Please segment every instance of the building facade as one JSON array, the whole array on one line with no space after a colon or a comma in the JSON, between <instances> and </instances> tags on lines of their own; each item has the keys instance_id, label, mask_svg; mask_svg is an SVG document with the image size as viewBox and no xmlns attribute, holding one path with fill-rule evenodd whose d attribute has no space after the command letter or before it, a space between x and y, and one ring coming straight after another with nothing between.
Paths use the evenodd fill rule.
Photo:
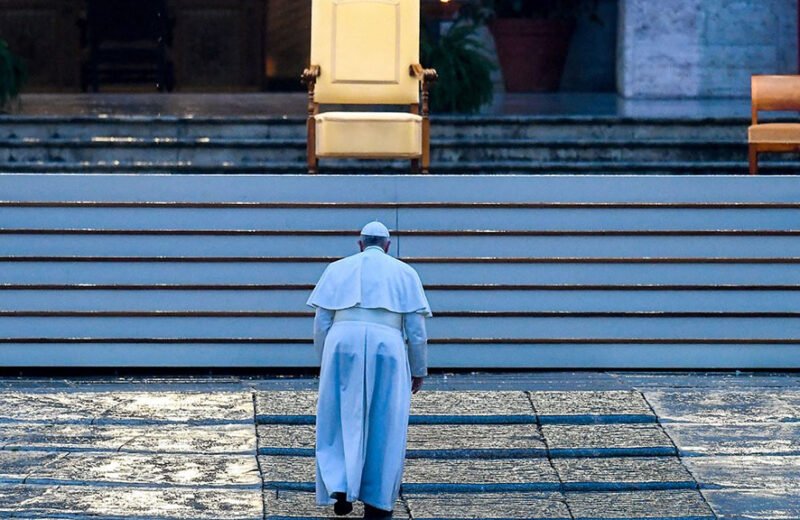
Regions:
<instances>
[{"instance_id":1,"label":"building facade","mask_svg":"<svg viewBox=\"0 0 800 520\"><path fill-rule=\"evenodd\" d=\"M568 91L614 91L627 98L676 98L743 97L749 94L749 76L754 73L798 73L798 0L601 0L597 12L600 23L578 22L561 89ZM310 4L308 0L167 0L174 31L169 53L174 65L177 91L234 92L298 89L297 77L309 58ZM28 91L76 92L81 90L81 64L86 62L87 47L80 26L86 15L86 0L0 0L0 36L29 61L31 76Z\"/></svg>"}]
</instances>

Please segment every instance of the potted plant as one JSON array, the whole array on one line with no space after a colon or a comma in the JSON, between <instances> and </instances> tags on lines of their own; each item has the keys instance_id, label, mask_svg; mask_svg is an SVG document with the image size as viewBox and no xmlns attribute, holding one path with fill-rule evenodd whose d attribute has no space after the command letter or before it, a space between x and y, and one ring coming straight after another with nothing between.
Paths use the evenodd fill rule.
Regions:
<instances>
[{"instance_id":1,"label":"potted plant","mask_svg":"<svg viewBox=\"0 0 800 520\"><path fill-rule=\"evenodd\" d=\"M421 61L425 66L436 69L439 77L431 89L430 97L431 111L438 112L473 113L492 100L493 88L491 73L495 66L487 56L487 52L476 36L478 26L471 20L464 18L458 18L442 33L434 36L423 26L421 33L421 42L420 55Z\"/></svg>"},{"instance_id":2,"label":"potted plant","mask_svg":"<svg viewBox=\"0 0 800 520\"><path fill-rule=\"evenodd\" d=\"M486 18L495 41L507 92L517 92L556 91L559 86L577 17L584 12L588 12L592 19L597 20L596 9L597 0L482 0L482 16Z\"/></svg>"},{"instance_id":3,"label":"potted plant","mask_svg":"<svg viewBox=\"0 0 800 520\"><path fill-rule=\"evenodd\" d=\"M6 41L0 39L0 112L8 112L9 104L18 96L21 89L27 78L27 70L24 61L10 50Z\"/></svg>"}]
</instances>

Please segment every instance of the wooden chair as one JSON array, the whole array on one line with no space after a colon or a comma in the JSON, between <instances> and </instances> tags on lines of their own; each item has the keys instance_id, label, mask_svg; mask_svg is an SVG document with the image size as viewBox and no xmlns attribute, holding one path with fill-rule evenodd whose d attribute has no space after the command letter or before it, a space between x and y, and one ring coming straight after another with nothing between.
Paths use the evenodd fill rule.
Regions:
<instances>
[{"instance_id":1,"label":"wooden chair","mask_svg":"<svg viewBox=\"0 0 800 520\"><path fill-rule=\"evenodd\" d=\"M800 152L800 122L794 123L774 123L758 124L758 110L774 111L779 110L800 110L800 76L754 75L751 80L752 118L752 124L748 130L749 156L749 169L751 174L758 174L758 154L764 152Z\"/></svg>"},{"instance_id":2,"label":"wooden chair","mask_svg":"<svg viewBox=\"0 0 800 520\"><path fill-rule=\"evenodd\" d=\"M423 68L419 63L420 0L312 0L311 65L302 73L302 80L308 87L307 157L309 173L317 173L319 158L347 157L376 159L408 158L414 171L428 172L430 159L429 142L428 94L430 84L437 79L436 70ZM368 112L344 111L319 113L320 104L367 105L408 105L408 112Z\"/></svg>"}]
</instances>

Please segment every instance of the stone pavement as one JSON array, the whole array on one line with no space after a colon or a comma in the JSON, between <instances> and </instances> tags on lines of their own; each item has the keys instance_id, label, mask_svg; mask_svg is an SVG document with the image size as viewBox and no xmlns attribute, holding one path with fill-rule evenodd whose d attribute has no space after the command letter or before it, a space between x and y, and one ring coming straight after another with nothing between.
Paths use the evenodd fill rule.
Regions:
<instances>
[{"instance_id":1,"label":"stone pavement","mask_svg":"<svg viewBox=\"0 0 800 520\"><path fill-rule=\"evenodd\" d=\"M435 374L413 399L406 471L396 519L735 519L800 519L800 374L607 373L516 373ZM313 505L315 379L299 377L230 377L130 378L0 379L0 518L189 519L277 519L329 517L333 512ZM351 517L363 514L358 506Z\"/></svg>"}]
</instances>

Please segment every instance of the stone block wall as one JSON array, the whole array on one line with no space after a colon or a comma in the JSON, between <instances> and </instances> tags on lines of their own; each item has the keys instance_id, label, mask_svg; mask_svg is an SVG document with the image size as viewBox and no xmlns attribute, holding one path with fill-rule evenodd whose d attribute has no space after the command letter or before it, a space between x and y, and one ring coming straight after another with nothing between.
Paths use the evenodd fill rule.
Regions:
<instances>
[{"instance_id":1,"label":"stone block wall","mask_svg":"<svg viewBox=\"0 0 800 520\"><path fill-rule=\"evenodd\" d=\"M798 65L798 0L620 0L617 67L618 92L628 98L749 97L751 73L796 74Z\"/></svg>"}]
</instances>

